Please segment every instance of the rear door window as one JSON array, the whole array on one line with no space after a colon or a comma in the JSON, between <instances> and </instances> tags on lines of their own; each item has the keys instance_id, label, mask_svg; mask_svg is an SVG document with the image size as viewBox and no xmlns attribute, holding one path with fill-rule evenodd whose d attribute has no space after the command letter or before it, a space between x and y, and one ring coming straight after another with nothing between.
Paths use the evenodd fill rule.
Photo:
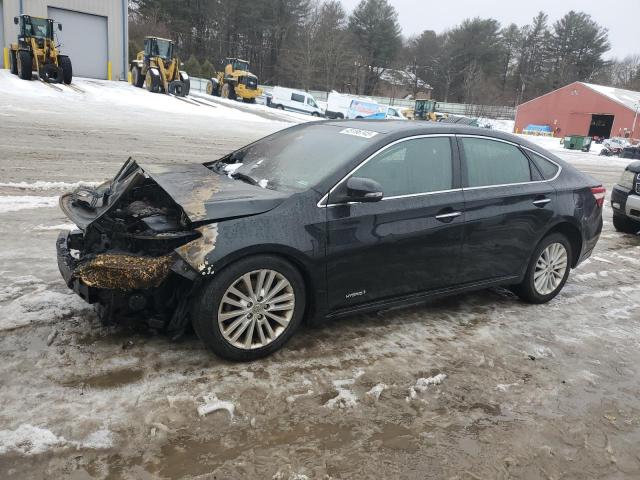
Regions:
<instances>
[{"instance_id":1,"label":"rear door window","mask_svg":"<svg viewBox=\"0 0 640 480\"><path fill-rule=\"evenodd\" d=\"M296 94L297 93L292 93L291 98L292 101L301 102L299 103L304 103L305 99L304 95Z\"/></svg>"},{"instance_id":2,"label":"rear door window","mask_svg":"<svg viewBox=\"0 0 640 480\"><path fill-rule=\"evenodd\" d=\"M494 186L528 182L532 181L531 167L528 159L516 146L502 142L483 138L461 137L460 141L464 154L467 176L467 187L473 187Z\"/></svg>"},{"instance_id":3,"label":"rear door window","mask_svg":"<svg viewBox=\"0 0 640 480\"><path fill-rule=\"evenodd\" d=\"M412 139L400 142L379 153L354 173L354 176L370 178L381 184L385 198L391 197L434 192L451 189L453 184L453 175L451 145L449 137L432 137Z\"/></svg>"}]
</instances>

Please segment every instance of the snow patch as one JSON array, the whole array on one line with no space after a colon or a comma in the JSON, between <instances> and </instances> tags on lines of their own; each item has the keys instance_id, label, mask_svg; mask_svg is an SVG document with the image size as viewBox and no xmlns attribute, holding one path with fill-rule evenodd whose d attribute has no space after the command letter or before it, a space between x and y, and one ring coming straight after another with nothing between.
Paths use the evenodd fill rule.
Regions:
<instances>
[{"instance_id":1,"label":"snow patch","mask_svg":"<svg viewBox=\"0 0 640 480\"><path fill-rule=\"evenodd\" d=\"M434 385L439 385L447 378L447 374L441 373L432 377L424 378L419 378L416 382L415 386L413 387L416 391L423 392L427 390L429 386Z\"/></svg>"},{"instance_id":2,"label":"snow patch","mask_svg":"<svg viewBox=\"0 0 640 480\"><path fill-rule=\"evenodd\" d=\"M66 441L63 437L58 437L49 430L28 424L22 424L15 430L0 430L0 454L5 454L9 452L15 452L27 455L32 455L42 453L52 448L64 445Z\"/></svg>"},{"instance_id":3,"label":"snow patch","mask_svg":"<svg viewBox=\"0 0 640 480\"><path fill-rule=\"evenodd\" d=\"M27 209L42 208L48 208L58 206L58 196L0 196L0 213L5 213Z\"/></svg>"},{"instance_id":4,"label":"snow patch","mask_svg":"<svg viewBox=\"0 0 640 480\"><path fill-rule=\"evenodd\" d=\"M388 388L386 384L382 383L379 383L370 389L366 394L367 395L374 398L376 401L379 400L381 393L387 388Z\"/></svg>"},{"instance_id":5,"label":"snow patch","mask_svg":"<svg viewBox=\"0 0 640 480\"><path fill-rule=\"evenodd\" d=\"M63 223L65 224L51 225L53 226L42 225L38 225L33 228L33 229L37 231L66 230L72 230L76 228L77 227L73 224L69 223Z\"/></svg>"},{"instance_id":6,"label":"snow patch","mask_svg":"<svg viewBox=\"0 0 640 480\"><path fill-rule=\"evenodd\" d=\"M49 322L91 311L92 307L87 304L74 294L69 294L52 291L40 287L34 291L21 296L6 305L0 306L0 331L17 328L34 323Z\"/></svg>"},{"instance_id":7,"label":"snow patch","mask_svg":"<svg viewBox=\"0 0 640 480\"><path fill-rule=\"evenodd\" d=\"M93 449L105 449L110 448L113 444L113 439L112 432L104 428L92 433L82 441L72 441L56 435L50 430L29 424L22 424L15 430L0 430L0 455L12 452L19 453L25 455L33 455L43 453L53 448L66 447Z\"/></svg>"},{"instance_id":8,"label":"snow patch","mask_svg":"<svg viewBox=\"0 0 640 480\"><path fill-rule=\"evenodd\" d=\"M197 407L198 414L202 417L210 413L220 410L226 410L229 414L231 419L233 419L235 410L235 406L232 402L219 400L215 394L204 396L205 403Z\"/></svg>"},{"instance_id":9,"label":"snow patch","mask_svg":"<svg viewBox=\"0 0 640 480\"><path fill-rule=\"evenodd\" d=\"M71 190L80 187L94 187L100 184L99 182L80 181L71 183L69 182L55 182L45 181L27 182L24 181L20 182L0 182L0 187L16 188L23 190Z\"/></svg>"}]
</instances>

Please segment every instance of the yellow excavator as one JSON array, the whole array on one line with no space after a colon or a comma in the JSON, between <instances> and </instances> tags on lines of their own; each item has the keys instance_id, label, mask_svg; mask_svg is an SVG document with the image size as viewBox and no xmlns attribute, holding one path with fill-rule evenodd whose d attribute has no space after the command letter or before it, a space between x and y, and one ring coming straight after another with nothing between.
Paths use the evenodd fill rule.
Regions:
<instances>
[{"instance_id":1,"label":"yellow excavator","mask_svg":"<svg viewBox=\"0 0 640 480\"><path fill-rule=\"evenodd\" d=\"M14 23L19 26L18 41L10 45L9 53L10 69L11 73L16 75L25 80L31 80L35 70L41 80L48 83L60 83L71 84L73 75L71 61L68 56L60 54L54 38L54 20L46 18L34 17L27 15L14 16ZM57 28L62 31L62 25L58 22Z\"/></svg>"},{"instance_id":2,"label":"yellow excavator","mask_svg":"<svg viewBox=\"0 0 640 480\"><path fill-rule=\"evenodd\" d=\"M247 103L255 103L255 99L262 94L262 90L258 86L258 77L249 71L249 62L238 58L226 58L222 63L223 69L215 74L207 83L206 91L209 95L213 95L234 100L241 99Z\"/></svg>"},{"instance_id":3,"label":"yellow excavator","mask_svg":"<svg viewBox=\"0 0 640 480\"><path fill-rule=\"evenodd\" d=\"M141 88L145 86L148 91L155 93L165 93L181 97L188 95L190 90L190 80L188 74L180 69L180 63L174 51L174 41L157 37L149 36L144 39L144 50L138 53L136 59L132 61L130 65L131 81L134 86Z\"/></svg>"}]
</instances>

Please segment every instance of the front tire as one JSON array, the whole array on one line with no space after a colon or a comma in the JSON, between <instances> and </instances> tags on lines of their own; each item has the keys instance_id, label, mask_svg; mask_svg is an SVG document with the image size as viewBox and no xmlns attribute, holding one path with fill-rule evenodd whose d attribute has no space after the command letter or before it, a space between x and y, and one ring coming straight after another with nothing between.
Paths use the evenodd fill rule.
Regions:
<instances>
[{"instance_id":1,"label":"front tire","mask_svg":"<svg viewBox=\"0 0 640 480\"><path fill-rule=\"evenodd\" d=\"M571 268L572 248L568 239L560 233L554 233L544 238L535 249L531 258L523 282L513 290L521 299L529 303L539 304L548 302L556 296L563 288L567 280Z\"/></svg>"},{"instance_id":2,"label":"front tire","mask_svg":"<svg viewBox=\"0 0 640 480\"><path fill-rule=\"evenodd\" d=\"M250 361L269 355L282 347L294 333L302 322L305 309L306 297L303 278L296 268L288 262L278 257L267 255L260 255L243 259L224 269L205 285L193 304L193 326L200 339L215 353L222 358L238 361Z\"/></svg>"},{"instance_id":3,"label":"front tire","mask_svg":"<svg viewBox=\"0 0 640 480\"><path fill-rule=\"evenodd\" d=\"M615 230L622 233L635 234L640 231L640 222L631 219L624 215L614 213L613 218L613 223Z\"/></svg>"},{"instance_id":4,"label":"front tire","mask_svg":"<svg viewBox=\"0 0 640 480\"><path fill-rule=\"evenodd\" d=\"M62 71L63 82L67 85L71 84L73 76L72 64L70 58L67 56L59 56L58 59L60 67Z\"/></svg>"},{"instance_id":5,"label":"front tire","mask_svg":"<svg viewBox=\"0 0 640 480\"><path fill-rule=\"evenodd\" d=\"M32 78L33 60L30 52L25 50L20 50L17 57L18 61L18 73L20 78L24 80L31 80Z\"/></svg>"}]
</instances>

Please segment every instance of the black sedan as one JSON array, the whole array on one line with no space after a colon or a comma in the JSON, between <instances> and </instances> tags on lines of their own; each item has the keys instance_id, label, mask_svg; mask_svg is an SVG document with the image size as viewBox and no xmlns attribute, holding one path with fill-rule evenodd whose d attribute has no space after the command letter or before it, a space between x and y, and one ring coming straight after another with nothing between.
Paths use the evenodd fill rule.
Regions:
<instances>
[{"instance_id":1,"label":"black sedan","mask_svg":"<svg viewBox=\"0 0 640 480\"><path fill-rule=\"evenodd\" d=\"M114 320L133 315L146 318L152 326L179 333L191 322L200 338L220 357L248 361L275 352L290 338L301 323L418 302L431 298L499 285L511 287L525 302L541 303L554 299L565 283L570 271L591 254L601 233L605 190L599 183L539 147L512 135L453 125L363 120L317 122L295 126L263 138L212 163L163 166L128 161L113 179L94 189L82 188L60 198L61 208L80 229L58 237L58 263L66 284L90 303L97 303L104 320Z\"/></svg>"}]
</instances>

